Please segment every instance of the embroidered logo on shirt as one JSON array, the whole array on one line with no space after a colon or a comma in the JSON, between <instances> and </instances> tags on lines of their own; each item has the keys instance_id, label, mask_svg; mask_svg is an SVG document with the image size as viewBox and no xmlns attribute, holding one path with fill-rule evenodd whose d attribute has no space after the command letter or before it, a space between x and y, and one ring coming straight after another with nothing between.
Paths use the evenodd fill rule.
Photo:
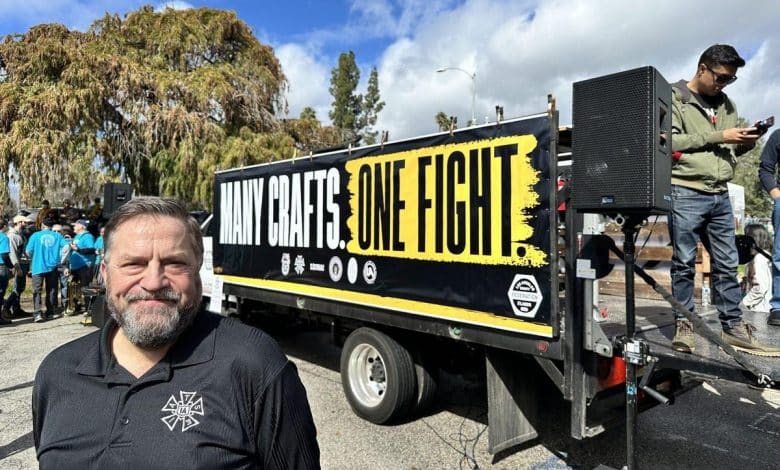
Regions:
<instances>
[{"instance_id":1,"label":"embroidered logo on shirt","mask_svg":"<svg viewBox=\"0 0 780 470\"><path fill-rule=\"evenodd\" d=\"M204 412L203 401L202 397L197 397L196 392L188 392L180 391L180 400L177 401L175 395L172 394L161 411L171 413L161 419L168 427L172 432L176 428L179 422L181 423L181 431L184 432L199 424L199 421L193 416L196 415L204 416Z\"/></svg>"}]
</instances>

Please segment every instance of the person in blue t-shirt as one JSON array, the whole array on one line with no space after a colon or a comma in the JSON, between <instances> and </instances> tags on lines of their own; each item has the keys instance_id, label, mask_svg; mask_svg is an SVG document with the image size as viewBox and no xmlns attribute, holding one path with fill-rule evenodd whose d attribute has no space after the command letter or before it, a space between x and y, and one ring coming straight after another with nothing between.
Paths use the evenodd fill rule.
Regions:
<instances>
[{"instance_id":1,"label":"person in blue t-shirt","mask_svg":"<svg viewBox=\"0 0 780 470\"><path fill-rule=\"evenodd\" d=\"M57 304L58 266L62 263L61 248L63 240L62 235L51 230L54 222L49 219L42 221L42 230L32 234L28 241L25 249L31 261L30 270L32 278L34 312L34 322L41 322L60 317L56 310ZM45 285L45 313L43 309L44 305L41 298L41 291Z\"/></svg>"},{"instance_id":2,"label":"person in blue t-shirt","mask_svg":"<svg viewBox=\"0 0 780 470\"><path fill-rule=\"evenodd\" d=\"M95 261L96 254L94 237L87 229L90 221L84 219L78 219L74 224L73 228L76 235L70 245L71 249L70 260L70 273L77 282L77 286L71 297L73 303L67 307L66 315L70 315L74 314L80 310L86 305L83 299L82 288L89 285L92 278L93 268Z\"/></svg>"},{"instance_id":3,"label":"person in blue t-shirt","mask_svg":"<svg viewBox=\"0 0 780 470\"><path fill-rule=\"evenodd\" d=\"M10 252L10 246L9 239L6 233L7 223L4 219L0 219L0 305L3 305L5 294L9 280L9 270L12 266L9 254ZM8 324L12 323L10 319L5 319L0 312L0 324Z\"/></svg>"},{"instance_id":4,"label":"person in blue t-shirt","mask_svg":"<svg viewBox=\"0 0 780 470\"><path fill-rule=\"evenodd\" d=\"M94 266L95 272L94 278L99 286L103 284L102 276L101 278L99 271L99 266L103 258L104 250L104 241L103 237L105 229L102 225L99 230L99 235L95 242L96 257Z\"/></svg>"}]
</instances>

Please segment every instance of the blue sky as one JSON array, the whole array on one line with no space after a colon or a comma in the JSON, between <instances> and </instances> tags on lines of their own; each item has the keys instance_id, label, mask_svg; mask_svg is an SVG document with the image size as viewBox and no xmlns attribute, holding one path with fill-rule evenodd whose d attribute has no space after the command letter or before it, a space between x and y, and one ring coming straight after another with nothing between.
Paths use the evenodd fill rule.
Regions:
<instances>
[{"instance_id":1,"label":"blue sky","mask_svg":"<svg viewBox=\"0 0 780 470\"><path fill-rule=\"evenodd\" d=\"M296 43L307 44L321 49L322 53L329 55L337 54L343 50L353 50L367 61L374 60L388 42L387 36L380 32L371 37L364 35L358 39L342 33L351 27L361 23L372 2L355 2L344 0L317 1L313 0L260 1L240 0L169 1L151 0L122 0L116 1L94 0L36 0L30 1L0 0L0 35L25 31L31 26L44 22L60 22L73 29L85 30L95 18L105 12L124 14L147 4L160 8L165 5L181 8L192 7L205 7L235 11L241 19L250 25L261 40L274 44Z\"/></svg>"},{"instance_id":2,"label":"blue sky","mask_svg":"<svg viewBox=\"0 0 780 470\"><path fill-rule=\"evenodd\" d=\"M196 0L171 2L131 0L0 0L0 35L23 31L35 24L56 22L81 31L106 11L123 14L147 4L230 9L252 27L259 40L273 46L289 82L288 104L289 116L296 116L305 105L314 107L319 118L326 121L331 99L328 90L330 73L340 52L354 50L365 81L372 66L378 67L380 92L387 105L379 117L378 128L389 131L392 140L435 131L434 115L441 110L465 123L470 119L472 89L476 96L475 112L480 121L493 118L495 105L503 105L506 118L545 111L548 92L556 96L562 124L570 123L571 84L576 81L645 65L655 65L669 82L692 78L700 52L712 43L732 43L748 61L737 82L726 89L743 116L753 121L780 112L780 30L777 26L780 4L771 0L754 0L748 8L739 8L734 2L694 0L661 0L638 2L619 0L327 0ZM443 67L459 67L469 73L435 73ZM474 83L467 74L477 73Z\"/></svg>"}]
</instances>

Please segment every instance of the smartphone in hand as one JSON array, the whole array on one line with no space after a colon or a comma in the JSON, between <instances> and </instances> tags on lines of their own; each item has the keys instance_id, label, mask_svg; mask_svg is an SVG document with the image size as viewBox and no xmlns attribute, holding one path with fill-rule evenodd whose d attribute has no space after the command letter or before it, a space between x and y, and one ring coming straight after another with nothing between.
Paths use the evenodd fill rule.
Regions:
<instances>
[{"instance_id":1,"label":"smartphone in hand","mask_svg":"<svg viewBox=\"0 0 780 470\"><path fill-rule=\"evenodd\" d=\"M760 136L766 133L770 127L774 126L774 115L767 118L757 122L752 126L757 129L756 133Z\"/></svg>"}]
</instances>

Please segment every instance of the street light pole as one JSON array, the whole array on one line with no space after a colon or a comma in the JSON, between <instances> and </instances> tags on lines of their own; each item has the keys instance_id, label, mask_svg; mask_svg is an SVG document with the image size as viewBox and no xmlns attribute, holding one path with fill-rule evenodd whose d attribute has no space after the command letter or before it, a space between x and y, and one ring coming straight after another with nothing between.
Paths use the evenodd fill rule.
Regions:
<instances>
[{"instance_id":1,"label":"street light pole","mask_svg":"<svg viewBox=\"0 0 780 470\"><path fill-rule=\"evenodd\" d=\"M472 126L476 124L475 108L476 92L476 71L471 73L461 68L457 67L447 67L436 70L438 71L435 72L440 73L452 70L461 72L465 74L471 79L472 83L472 89L471 118L470 125Z\"/></svg>"}]
</instances>

